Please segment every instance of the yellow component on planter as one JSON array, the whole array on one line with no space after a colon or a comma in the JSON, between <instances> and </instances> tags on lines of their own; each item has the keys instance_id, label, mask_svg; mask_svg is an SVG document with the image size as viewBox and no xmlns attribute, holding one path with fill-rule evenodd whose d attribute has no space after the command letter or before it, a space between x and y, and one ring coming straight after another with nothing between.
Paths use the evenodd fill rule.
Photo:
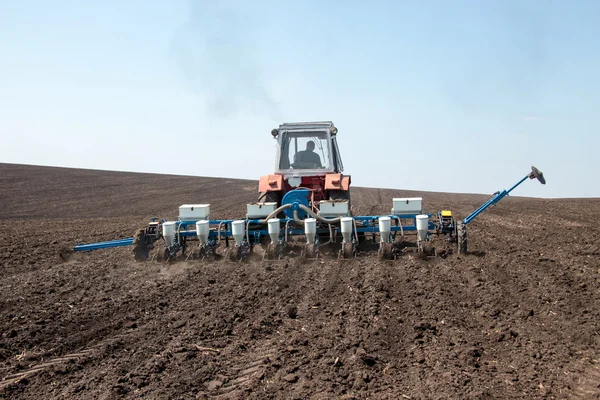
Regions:
<instances>
[{"instance_id":1,"label":"yellow component on planter","mask_svg":"<svg viewBox=\"0 0 600 400\"><path fill-rule=\"evenodd\" d=\"M450 217L452 216L452 212L449 210L442 210L441 213L442 217Z\"/></svg>"}]
</instances>

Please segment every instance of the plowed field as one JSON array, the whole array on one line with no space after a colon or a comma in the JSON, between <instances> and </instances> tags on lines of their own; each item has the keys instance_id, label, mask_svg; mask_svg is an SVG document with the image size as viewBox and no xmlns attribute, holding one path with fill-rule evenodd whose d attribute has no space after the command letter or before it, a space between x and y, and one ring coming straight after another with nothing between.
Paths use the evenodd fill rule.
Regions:
<instances>
[{"instance_id":1,"label":"plowed field","mask_svg":"<svg viewBox=\"0 0 600 400\"><path fill-rule=\"evenodd\" d=\"M539 399L600 398L600 203L599 199L558 199L507 198L469 224L469 254L426 260L407 254L392 262L365 256L349 261L332 260L240 263L185 261L136 263L127 247L76 254L66 262L59 257L61 246L129 237L152 217L175 218L182 203L211 203L211 218L244 217L246 202L256 201L256 181L111 172L0 164L0 399L117 399L124 398L179 399L215 398L284 399ZM388 214L393 197L421 195L428 213L447 207L463 218L489 196L352 188L352 200L358 213Z\"/></svg>"}]
</instances>

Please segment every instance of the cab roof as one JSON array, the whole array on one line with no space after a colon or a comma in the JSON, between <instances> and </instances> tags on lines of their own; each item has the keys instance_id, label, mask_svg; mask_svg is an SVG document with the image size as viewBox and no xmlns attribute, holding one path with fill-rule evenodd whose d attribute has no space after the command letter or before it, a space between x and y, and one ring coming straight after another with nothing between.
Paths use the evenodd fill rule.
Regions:
<instances>
[{"instance_id":1,"label":"cab roof","mask_svg":"<svg viewBox=\"0 0 600 400\"><path fill-rule=\"evenodd\" d=\"M328 129L334 127L333 122L329 121L318 121L316 122L307 122L285 123L280 125L279 130L289 131L290 130L300 130L313 129L317 130L324 129Z\"/></svg>"}]
</instances>

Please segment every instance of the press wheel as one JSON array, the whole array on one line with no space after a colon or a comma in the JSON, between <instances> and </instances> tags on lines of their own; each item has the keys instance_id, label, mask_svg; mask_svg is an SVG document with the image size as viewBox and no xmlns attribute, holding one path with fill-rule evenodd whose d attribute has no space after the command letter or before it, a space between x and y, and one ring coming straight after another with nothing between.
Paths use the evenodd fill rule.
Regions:
<instances>
[{"instance_id":1,"label":"press wheel","mask_svg":"<svg viewBox=\"0 0 600 400\"><path fill-rule=\"evenodd\" d=\"M380 260L381 259L388 259L388 260L393 258L393 244L391 243L381 243L380 248L378 252Z\"/></svg>"},{"instance_id":2,"label":"press wheel","mask_svg":"<svg viewBox=\"0 0 600 400\"><path fill-rule=\"evenodd\" d=\"M342 246L341 252L342 258L346 259L351 258L354 256L354 244L352 243L343 243Z\"/></svg>"},{"instance_id":3,"label":"press wheel","mask_svg":"<svg viewBox=\"0 0 600 400\"><path fill-rule=\"evenodd\" d=\"M457 238L457 242L458 254L466 254L467 252L468 243L466 225L462 222L457 222L457 230L456 234Z\"/></svg>"},{"instance_id":4,"label":"press wheel","mask_svg":"<svg viewBox=\"0 0 600 400\"><path fill-rule=\"evenodd\" d=\"M316 244L307 244L304 250L304 257L307 258L317 258L318 254L318 249Z\"/></svg>"},{"instance_id":5,"label":"press wheel","mask_svg":"<svg viewBox=\"0 0 600 400\"><path fill-rule=\"evenodd\" d=\"M134 237L133 244L132 252L136 261L144 261L148 259L149 255L149 250L145 238L145 229L140 229Z\"/></svg>"},{"instance_id":6,"label":"press wheel","mask_svg":"<svg viewBox=\"0 0 600 400\"><path fill-rule=\"evenodd\" d=\"M230 261L236 262L241 260L241 247L236 246L232 248L229 253L229 257Z\"/></svg>"}]
</instances>

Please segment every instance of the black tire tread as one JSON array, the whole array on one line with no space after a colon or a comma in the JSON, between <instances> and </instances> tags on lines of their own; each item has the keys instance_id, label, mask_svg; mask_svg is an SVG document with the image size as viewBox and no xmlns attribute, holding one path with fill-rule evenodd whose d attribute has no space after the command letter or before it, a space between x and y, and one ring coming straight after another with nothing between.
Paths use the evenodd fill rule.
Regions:
<instances>
[{"instance_id":1,"label":"black tire tread","mask_svg":"<svg viewBox=\"0 0 600 400\"><path fill-rule=\"evenodd\" d=\"M457 222L457 240L458 254L467 254L468 248L468 240L466 226L462 221L458 221L460 222Z\"/></svg>"}]
</instances>

